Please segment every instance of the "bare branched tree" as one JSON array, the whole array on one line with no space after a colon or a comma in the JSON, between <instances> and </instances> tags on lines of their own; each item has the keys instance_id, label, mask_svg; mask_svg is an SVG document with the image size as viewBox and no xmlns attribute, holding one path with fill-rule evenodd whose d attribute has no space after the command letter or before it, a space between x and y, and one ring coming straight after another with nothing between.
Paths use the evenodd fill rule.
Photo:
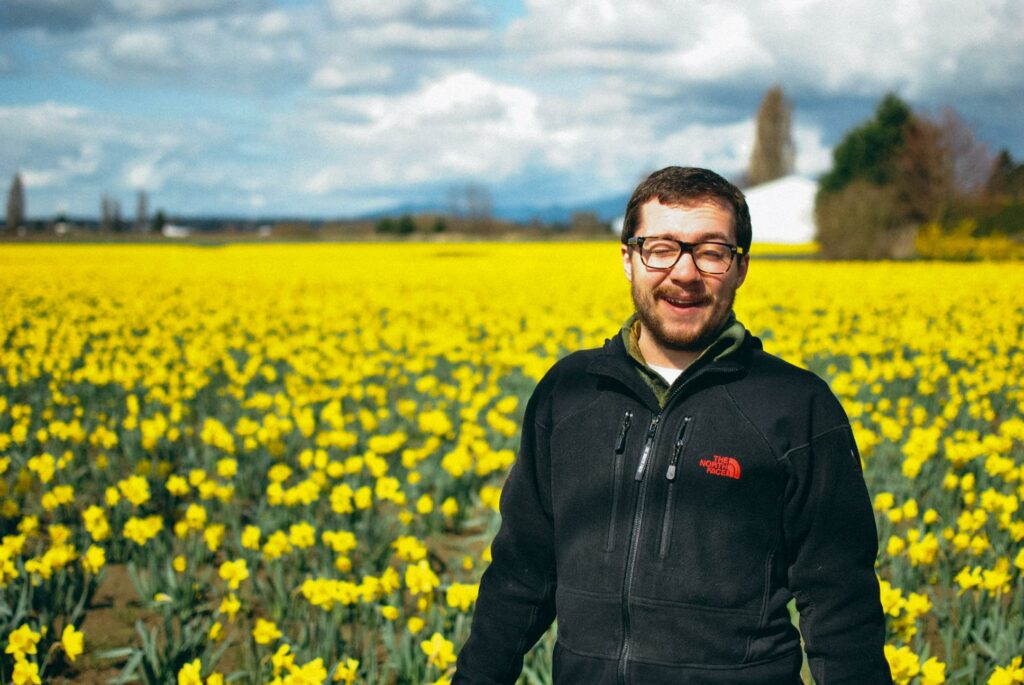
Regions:
<instances>
[{"instance_id":1,"label":"bare branched tree","mask_svg":"<svg viewBox=\"0 0 1024 685\"><path fill-rule=\"evenodd\" d=\"M945 106L940 112L934 123L940 132L941 142L948 156L954 191L963 196L976 196L983 191L991 173L996 157L984 142L978 140L972 129L951 106Z\"/></svg>"},{"instance_id":2,"label":"bare branched tree","mask_svg":"<svg viewBox=\"0 0 1024 685\"><path fill-rule=\"evenodd\" d=\"M448 199L449 211L451 215L477 221L489 220L493 214L493 202L489 190L484 186L473 183L468 183L462 186L452 186L448 192Z\"/></svg>"}]
</instances>

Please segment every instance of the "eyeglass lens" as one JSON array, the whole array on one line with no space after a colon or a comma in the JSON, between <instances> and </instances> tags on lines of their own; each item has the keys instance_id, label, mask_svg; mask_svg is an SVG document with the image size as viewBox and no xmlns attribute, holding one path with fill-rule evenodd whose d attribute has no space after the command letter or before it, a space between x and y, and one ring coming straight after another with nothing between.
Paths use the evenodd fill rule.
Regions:
<instances>
[{"instance_id":1,"label":"eyeglass lens","mask_svg":"<svg viewBox=\"0 0 1024 685\"><path fill-rule=\"evenodd\" d=\"M714 274L724 273L730 267L732 259L732 252L727 246L716 243L696 243L685 248L677 242L672 240L663 240L649 241L645 240L642 245L641 256L645 265L651 268L660 269L672 268L679 260L684 250L692 254L697 269L705 273Z\"/></svg>"}]
</instances>

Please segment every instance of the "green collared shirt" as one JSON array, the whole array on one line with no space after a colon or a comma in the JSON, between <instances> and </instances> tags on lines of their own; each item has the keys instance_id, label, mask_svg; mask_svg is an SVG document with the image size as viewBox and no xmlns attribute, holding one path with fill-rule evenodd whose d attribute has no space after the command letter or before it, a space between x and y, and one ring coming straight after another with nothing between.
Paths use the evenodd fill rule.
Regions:
<instances>
[{"instance_id":1,"label":"green collared shirt","mask_svg":"<svg viewBox=\"0 0 1024 685\"><path fill-rule=\"evenodd\" d=\"M662 376L648 365L639 348L639 339L641 324L636 312L622 326L620 333L628 354L637 364L636 368L641 377L653 391L661 408L665 406L671 387ZM710 361L714 361L729 355L740 347L746 334L746 330L731 311L717 337L680 375L673 385L680 383L684 377Z\"/></svg>"}]
</instances>

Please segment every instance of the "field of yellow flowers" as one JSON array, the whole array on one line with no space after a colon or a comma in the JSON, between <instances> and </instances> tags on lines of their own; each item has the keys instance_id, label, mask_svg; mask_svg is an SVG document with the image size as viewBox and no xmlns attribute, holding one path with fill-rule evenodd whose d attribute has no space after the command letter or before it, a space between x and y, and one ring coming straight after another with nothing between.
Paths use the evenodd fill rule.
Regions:
<instances>
[{"instance_id":1,"label":"field of yellow flowers","mask_svg":"<svg viewBox=\"0 0 1024 685\"><path fill-rule=\"evenodd\" d=\"M631 312L615 242L604 244L395 244L224 246L2 246L0 258L0 682L86 682L91 671L140 683L444 683L465 637L497 520L497 497L517 444L518 422L533 384L556 359L571 350L602 344ZM888 655L897 683L1022 683L1024 647L1024 388L1024 268L986 263L849 264L757 259L756 245L750 274L737 299L737 314L771 351L826 376L845 405L860 444L880 532L879 576L889 620ZM119 644L96 624L97 592L115 577L134 600ZM551 664L542 648L527 660L524 683L548 683Z\"/></svg>"}]
</instances>

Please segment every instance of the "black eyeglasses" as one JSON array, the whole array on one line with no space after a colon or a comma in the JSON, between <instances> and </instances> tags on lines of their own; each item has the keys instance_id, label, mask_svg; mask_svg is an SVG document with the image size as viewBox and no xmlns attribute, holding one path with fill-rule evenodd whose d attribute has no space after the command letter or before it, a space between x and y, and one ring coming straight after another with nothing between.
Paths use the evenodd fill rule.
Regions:
<instances>
[{"instance_id":1,"label":"black eyeglasses","mask_svg":"<svg viewBox=\"0 0 1024 685\"><path fill-rule=\"evenodd\" d=\"M643 236L628 238L626 245L639 248L642 263L648 268L660 270L669 270L676 265L684 253L690 253L699 272L710 274L722 274L728 271L735 255L745 253L743 248L725 243L710 241L691 243L660 236Z\"/></svg>"}]
</instances>

